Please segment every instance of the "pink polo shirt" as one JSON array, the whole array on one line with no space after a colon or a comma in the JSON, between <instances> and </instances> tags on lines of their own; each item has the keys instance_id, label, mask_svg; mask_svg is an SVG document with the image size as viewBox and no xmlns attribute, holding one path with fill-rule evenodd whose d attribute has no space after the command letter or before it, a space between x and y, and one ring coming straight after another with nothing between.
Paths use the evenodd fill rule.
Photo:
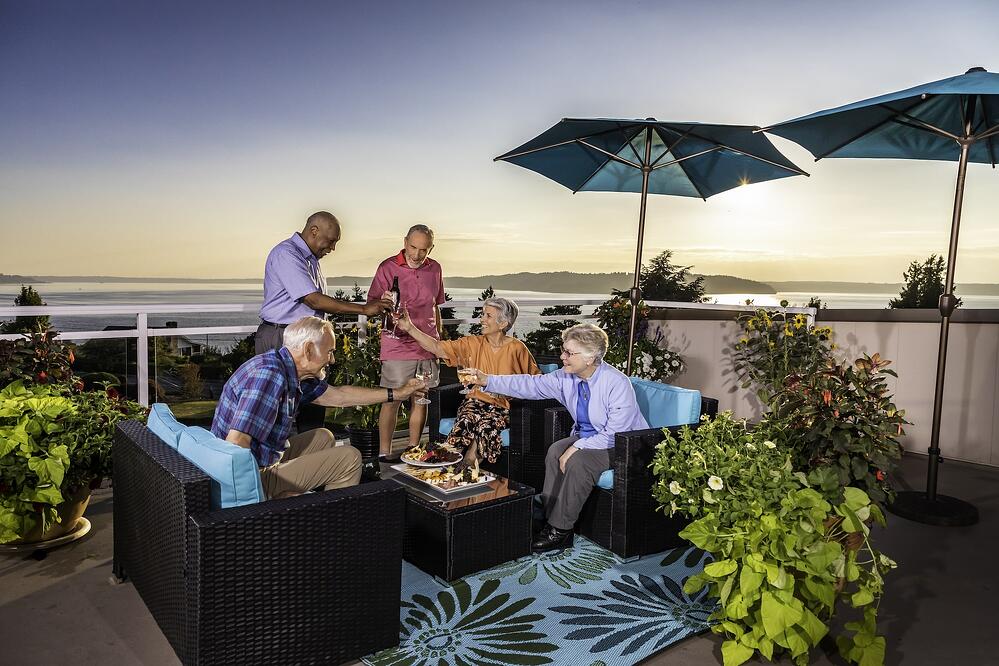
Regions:
<instances>
[{"instance_id":1,"label":"pink polo shirt","mask_svg":"<svg viewBox=\"0 0 999 666\"><path fill-rule=\"evenodd\" d=\"M440 339L436 326L435 307L445 301L441 265L428 257L418 269L409 268L403 251L385 260L379 265L367 294L368 303L375 300L391 288L393 278L398 277L401 304L407 308L412 321L422 331L435 339ZM435 358L434 354L423 349L412 337L400 330L396 330L397 339L393 339L382 332L380 360L407 360Z\"/></svg>"}]
</instances>

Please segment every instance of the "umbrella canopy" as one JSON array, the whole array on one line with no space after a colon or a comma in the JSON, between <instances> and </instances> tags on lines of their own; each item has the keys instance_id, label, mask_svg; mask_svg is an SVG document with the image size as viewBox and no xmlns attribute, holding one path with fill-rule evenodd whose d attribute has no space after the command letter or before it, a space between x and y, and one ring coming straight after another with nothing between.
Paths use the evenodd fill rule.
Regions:
<instances>
[{"instance_id":1,"label":"umbrella canopy","mask_svg":"<svg viewBox=\"0 0 999 666\"><path fill-rule=\"evenodd\" d=\"M779 152L765 136L754 131L756 127L630 119L578 119L566 118L530 141L496 158L537 172L576 192L585 191L635 192L642 194L640 210L634 281L630 296L633 305L629 329L627 372L631 371L637 308L641 295L639 287L647 194L660 194L706 198L738 186L797 175L807 175Z\"/></svg>"},{"instance_id":2,"label":"umbrella canopy","mask_svg":"<svg viewBox=\"0 0 999 666\"><path fill-rule=\"evenodd\" d=\"M939 303L941 318L926 492L899 493L891 508L894 513L922 522L940 525L968 525L978 521L977 509L966 502L937 494L937 471L940 453L939 443L949 324L950 317L957 305L953 287L964 187L968 162L986 163L995 167L997 151L996 138L999 133L999 76L976 66L961 75L816 113L775 125L764 130L795 141L809 150L817 160L827 157L918 159L958 161L958 169L944 290Z\"/></svg>"}]
</instances>

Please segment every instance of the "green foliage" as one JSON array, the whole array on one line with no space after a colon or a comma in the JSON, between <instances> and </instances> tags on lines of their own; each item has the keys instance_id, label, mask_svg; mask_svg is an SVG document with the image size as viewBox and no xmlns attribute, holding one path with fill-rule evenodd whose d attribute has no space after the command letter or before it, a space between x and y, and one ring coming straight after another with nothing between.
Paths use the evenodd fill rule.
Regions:
<instances>
[{"instance_id":1,"label":"green foliage","mask_svg":"<svg viewBox=\"0 0 999 666\"><path fill-rule=\"evenodd\" d=\"M251 333L250 335L239 340L223 357L223 361L228 368L230 374L251 358L256 355L255 348L255 334Z\"/></svg>"},{"instance_id":2,"label":"green foliage","mask_svg":"<svg viewBox=\"0 0 999 666\"><path fill-rule=\"evenodd\" d=\"M17 316L14 321L0 323L0 333L8 334L17 333L31 333L39 330L44 331L50 329L50 318L46 316ZM46 304L32 286L21 285L20 294L14 298L14 306L45 306Z\"/></svg>"},{"instance_id":3,"label":"green foliage","mask_svg":"<svg viewBox=\"0 0 999 666\"><path fill-rule=\"evenodd\" d=\"M442 340L455 340L462 336L459 331L459 324L443 324ZM456 309L452 307L442 307L440 310L441 319L443 320L456 318ZM445 292L445 301L452 301L451 295Z\"/></svg>"},{"instance_id":4,"label":"green foliage","mask_svg":"<svg viewBox=\"0 0 999 666\"><path fill-rule=\"evenodd\" d=\"M753 388L761 402L769 404L775 395L783 386L785 378L792 374L807 375L824 366L832 356L832 349L836 348L831 342L832 330L828 327L819 327L809 324L805 314L791 315L782 310L773 311L758 308L755 312L740 314L738 321L743 333L735 344L733 356L734 368L743 388ZM787 307L787 301L782 301L780 306Z\"/></svg>"},{"instance_id":5,"label":"green foliage","mask_svg":"<svg viewBox=\"0 0 999 666\"><path fill-rule=\"evenodd\" d=\"M664 382L684 370L683 358L677 353L667 348L665 338L661 330L657 330L655 336L648 337L648 323L649 307L640 301L637 319L633 358L632 376ZM597 324L607 333L609 340L609 347L603 359L623 372L627 366L628 334L632 306L630 301L622 296L614 296L597 308L594 313L597 318Z\"/></svg>"},{"instance_id":6,"label":"green foliage","mask_svg":"<svg viewBox=\"0 0 999 666\"><path fill-rule=\"evenodd\" d=\"M333 295L332 298L349 302L362 303L366 302L366 292L355 282L352 289L349 293L339 288ZM348 313L332 313L326 317L331 321L341 323L351 323L357 321L357 315Z\"/></svg>"},{"instance_id":7,"label":"green foliage","mask_svg":"<svg viewBox=\"0 0 999 666\"><path fill-rule=\"evenodd\" d=\"M204 390L204 385L200 375L200 368L198 364L192 362L178 367L178 372L182 382L182 394L184 398L197 400L201 398Z\"/></svg>"},{"instance_id":8,"label":"green foliage","mask_svg":"<svg viewBox=\"0 0 999 666\"><path fill-rule=\"evenodd\" d=\"M904 283L898 297L890 300L888 307L892 309L917 308L937 308L939 298L944 290L944 275L946 268L945 259L941 256L932 254L921 263L917 261L911 262L907 270L903 274Z\"/></svg>"},{"instance_id":9,"label":"green foliage","mask_svg":"<svg viewBox=\"0 0 999 666\"><path fill-rule=\"evenodd\" d=\"M579 323L579 321L567 319L552 321L542 321L537 329L531 331L524 337L524 342L534 356L559 356L561 352L562 332L566 329ZM581 306L563 305L558 305L544 308L539 315L543 316L572 315L581 315Z\"/></svg>"},{"instance_id":10,"label":"green foliage","mask_svg":"<svg viewBox=\"0 0 999 666\"><path fill-rule=\"evenodd\" d=\"M330 367L329 383L335 385L352 385L366 387L379 387L381 374L380 351L380 336L381 328L378 321L368 320L364 342L359 342L354 329L338 335L334 362ZM349 422L360 428L371 429L378 426L380 404L338 409L333 418L339 423Z\"/></svg>"},{"instance_id":11,"label":"green foliage","mask_svg":"<svg viewBox=\"0 0 999 666\"><path fill-rule=\"evenodd\" d=\"M704 276L692 278L688 270L693 266L674 266L671 262L672 250L665 250L650 260L643 268L639 283L644 299L654 301L669 301L699 303L704 301ZM615 291L614 295L627 297L627 291Z\"/></svg>"},{"instance_id":12,"label":"green foliage","mask_svg":"<svg viewBox=\"0 0 999 666\"><path fill-rule=\"evenodd\" d=\"M482 291L478 299L480 302L495 297L495 293L491 285ZM481 335L481 324L477 323L473 323L469 325L469 335ZM473 309L471 318L475 319L482 318L483 310L480 306Z\"/></svg>"},{"instance_id":13,"label":"green foliage","mask_svg":"<svg viewBox=\"0 0 999 666\"><path fill-rule=\"evenodd\" d=\"M809 470L809 477L833 502L838 499L847 485L863 489L876 503L890 502L894 495L890 480L904 449L897 439L904 433L905 411L897 408L888 389L887 377L897 375L887 367L891 363L877 354L869 356L865 354L850 365L830 362L823 368L804 374L789 376L773 400L773 408L760 425L776 439L786 442L793 449L795 469Z\"/></svg>"},{"instance_id":14,"label":"green foliage","mask_svg":"<svg viewBox=\"0 0 999 666\"><path fill-rule=\"evenodd\" d=\"M40 522L44 531L57 517L56 507L75 491L88 485L93 486L111 474L111 446L115 423L126 418L144 418L145 409L135 403L121 400L114 389L91 392L79 392L65 385L27 385L22 381L15 381L0 392L0 544L21 538Z\"/></svg>"},{"instance_id":15,"label":"green foliage","mask_svg":"<svg viewBox=\"0 0 999 666\"><path fill-rule=\"evenodd\" d=\"M4 386L16 380L21 380L27 383L45 384L55 382L70 382L73 378L72 364L75 360L73 348L57 339L58 332L51 329L36 329L15 340L0 340L0 386Z\"/></svg>"},{"instance_id":16,"label":"green foliage","mask_svg":"<svg viewBox=\"0 0 999 666\"><path fill-rule=\"evenodd\" d=\"M839 605L846 604L862 610L864 621L847 623L845 633L836 639L841 654L846 660L864 664L883 664L885 640L876 634L877 605L883 592L883 575L896 564L873 548L869 540L869 520L884 524L883 511L859 488L846 488L841 502L829 503L803 472L793 470L794 454L766 437L764 430L751 431L727 412L695 429L685 427L677 438L669 434L657 448L652 467L658 481L652 493L667 515L681 513L696 519L679 534L714 557L712 562L686 582L683 590L690 595L707 586L720 605L711 618L713 631L726 637L721 649L725 666L738 666L758 653L769 661L785 652L798 664L808 664L809 653L830 630L830 620Z\"/></svg>"}]
</instances>

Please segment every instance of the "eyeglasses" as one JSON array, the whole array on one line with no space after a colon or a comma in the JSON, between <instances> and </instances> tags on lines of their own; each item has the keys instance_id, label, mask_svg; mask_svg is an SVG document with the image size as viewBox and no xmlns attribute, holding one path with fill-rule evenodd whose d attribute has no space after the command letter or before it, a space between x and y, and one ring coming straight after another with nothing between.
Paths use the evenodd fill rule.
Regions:
<instances>
[{"instance_id":1,"label":"eyeglasses","mask_svg":"<svg viewBox=\"0 0 999 666\"><path fill-rule=\"evenodd\" d=\"M582 354L585 352L579 351L575 351L575 352L567 350L565 347L561 347L561 355L564 355L570 357L574 356L575 355Z\"/></svg>"}]
</instances>

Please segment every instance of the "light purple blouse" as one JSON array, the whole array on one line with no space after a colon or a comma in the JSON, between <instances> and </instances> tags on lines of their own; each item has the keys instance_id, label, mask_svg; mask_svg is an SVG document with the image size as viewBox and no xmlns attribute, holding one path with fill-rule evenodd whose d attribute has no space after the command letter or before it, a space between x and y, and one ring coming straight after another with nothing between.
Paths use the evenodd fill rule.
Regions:
<instances>
[{"instance_id":1,"label":"light purple blouse","mask_svg":"<svg viewBox=\"0 0 999 666\"><path fill-rule=\"evenodd\" d=\"M301 302L302 298L312 293L319 292L326 295L326 281L320 268L318 258L314 255L297 231L289 238L276 245L269 254L265 263L264 282L264 298L260 313L261 320L276 324L290 324L305 316L324 316L322 312L317 311Z\"/></svg>"},{"instance_id":2,"label":"light purple blouse","mask_svg":"<svg viewBox=\"0 0 999 666\"><path fill-rule=\"evenodd\" d=\"M606 363L600 363L588 380L584 380L561 369L544 375L489 375L485 391L523 399L555 399L562 403L573 416L576 412L579 382L586 381L590 387L589 418L597 434L577 440L572 446L581 449L608 449L614 447L614 437L616 433L647 429L649 425L640 411L632 384L626 375Z\"/></svg>"}]
</instances>

